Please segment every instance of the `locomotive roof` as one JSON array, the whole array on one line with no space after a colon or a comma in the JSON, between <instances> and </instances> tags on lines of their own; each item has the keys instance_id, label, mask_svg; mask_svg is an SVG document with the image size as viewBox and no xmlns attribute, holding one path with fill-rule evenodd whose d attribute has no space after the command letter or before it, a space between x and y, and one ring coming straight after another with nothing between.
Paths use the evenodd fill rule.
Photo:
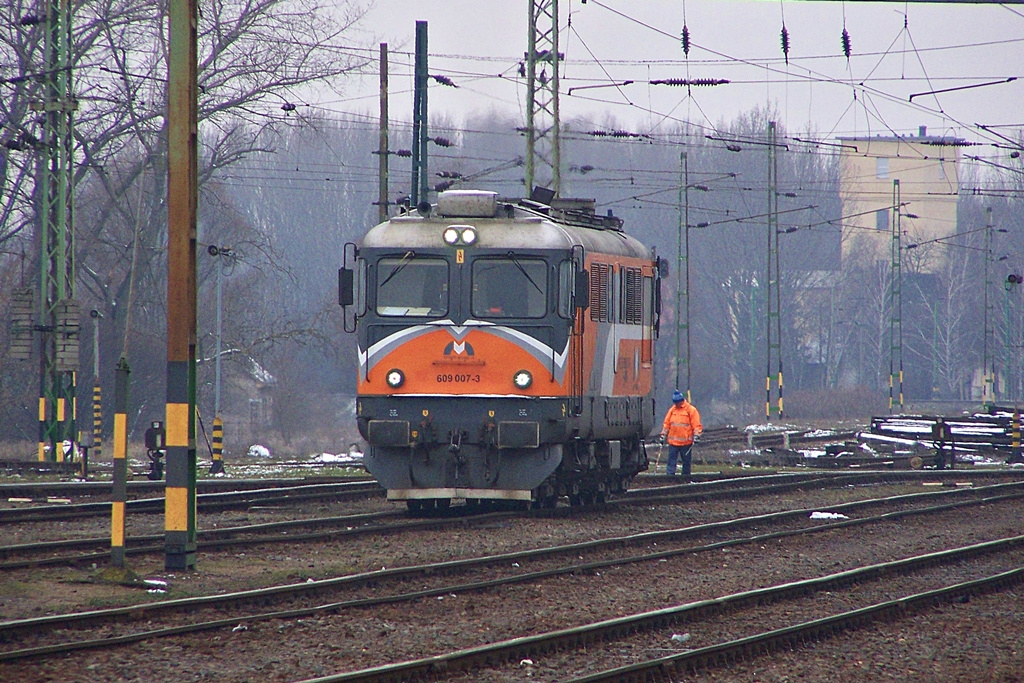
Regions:
<instances>
[{"instance_id":1,"label":"locomotive roof","mask_svg":"<svg viewBox=\"0 0 1024 683\"><path fill-rule=\"evenodd\" d=\"M567 250L577 245L583 246L587 251L641 258L651 258L651 251L638 240L622 231L622 221L614 216L597 216L592 212L593 200L553 200L550 205L526 200L499 199L496 193L473 191L450 191L441 193L437 206L406 212L374 227L363 237L362 246L368 248L416 248L427 249L446 248L441 236L447 226L473 226L479 235L472 248L526 250L544 249Z\"/></svg>"}]
</instances>

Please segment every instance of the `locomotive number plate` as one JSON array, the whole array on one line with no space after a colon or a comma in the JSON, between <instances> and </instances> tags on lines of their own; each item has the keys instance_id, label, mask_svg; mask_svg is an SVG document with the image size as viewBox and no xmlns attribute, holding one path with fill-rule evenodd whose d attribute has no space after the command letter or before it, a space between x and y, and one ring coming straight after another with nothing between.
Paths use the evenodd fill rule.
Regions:
<instances>
[{"instance_id":1,"label":"locomotive number plate","mask_svg":"<svg viewBox=\"0 0 1024 683\"><path fill-rule=\"evenodd\" d=\"M436 376L436 381L439 383L478 383L482 380L479 374L463 373L441 373Z\"/></svg>"}]
</instances>

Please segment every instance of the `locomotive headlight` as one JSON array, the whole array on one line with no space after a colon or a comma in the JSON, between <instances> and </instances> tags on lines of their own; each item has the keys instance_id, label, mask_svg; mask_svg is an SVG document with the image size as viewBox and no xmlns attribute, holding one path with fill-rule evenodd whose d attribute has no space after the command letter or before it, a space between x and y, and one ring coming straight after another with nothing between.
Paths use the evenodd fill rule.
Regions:
<instances>
[{"instance_id":1,"label":"locomotive headlight","mask_svg":"<svg viewBox=\"0 0 1024 683\"><path fill-rule=\"evenodd\" d=\"M465 244L470 245L474 244L477 238L477 233L472 227L468 227L463 229L461 235L462 240Z\"/></svg>"},{"instance_id":2,"label":"locomotive headlight","mask_svg":"<svg viewBox=\"0 0 1024 683\"><path fill-rule=\"evenodd\" d=\"M392 388L398 388L404 384L404 375L400 369L392 369L387 372L386 379L387 384Z\"/></svg>"},{"instance_id":3,"label":"locomotive headlight","mask_svg":"<svg viewBox=\"0 0 1024 683\"><path fill-rule=\"evenodd\" d=\"M530 372L526 370L520 370L515 373L513 377L513 382L517 389L524 390L530 387L532 383L532 376Z\"/></svg>"},{"instance_id":4,"label":"locomotive headlight","mask_svg":"<svg viewBox=\"0 0 1024 683\"><path fill-rule=\"evenodd\" d=\"M444 230L443 235L443 239L447 244L452 245L457 244L459 237L459 231L453 227L449 227Z\"/></svg>"}]
</instances>

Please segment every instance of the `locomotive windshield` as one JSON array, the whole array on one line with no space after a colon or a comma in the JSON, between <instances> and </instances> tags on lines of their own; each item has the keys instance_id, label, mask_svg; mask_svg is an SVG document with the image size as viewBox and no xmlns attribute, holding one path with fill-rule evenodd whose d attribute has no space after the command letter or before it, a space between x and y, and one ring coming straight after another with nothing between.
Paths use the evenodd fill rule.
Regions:
<instances>
[{"instance_id":1,"label":"locomotive windshield","mask_svg":"<svg viewBox=\"0 0 1024 683\"><path fill-rule=\"evenodd\" d=\"M535 259L522 259L511 256L507 258L478 259L473 263L472 300L472 312L475 317L484 318L540 318L546 314L547 266L544 261Z\"/></svg>"},{"instance_id":2,"label":"locomotive windshield","mask_svg":"<svg viewBox=\"0 0 1024 683\"><path fill-rule=\"evenodd\" d=\"M443 315L448 312L448 262L438 258L417 257L412 251L401 258L383 258L378 263L376 308L380 316L432 316Z\"/></svg>"}]
</instances>

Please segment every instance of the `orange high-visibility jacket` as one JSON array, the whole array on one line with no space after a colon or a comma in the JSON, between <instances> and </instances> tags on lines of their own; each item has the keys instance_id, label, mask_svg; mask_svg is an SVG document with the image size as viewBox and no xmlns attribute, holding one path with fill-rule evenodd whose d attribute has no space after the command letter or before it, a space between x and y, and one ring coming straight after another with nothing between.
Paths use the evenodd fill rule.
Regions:
<instances>
[{"instance_id":1,"label":"orange high-visibility jacket","mask_svg":"<svg viewBox=\"0 0 1024 683\"><path fill-rule=\"evenodd\" d=\"M678 405L673 404L666 414L663 422L662 435L667 436L667 440L670 445L681 446L692 444L694 436L702 433L703 429L698 410L686 400Z\"/></svg>"}]
</instances>

